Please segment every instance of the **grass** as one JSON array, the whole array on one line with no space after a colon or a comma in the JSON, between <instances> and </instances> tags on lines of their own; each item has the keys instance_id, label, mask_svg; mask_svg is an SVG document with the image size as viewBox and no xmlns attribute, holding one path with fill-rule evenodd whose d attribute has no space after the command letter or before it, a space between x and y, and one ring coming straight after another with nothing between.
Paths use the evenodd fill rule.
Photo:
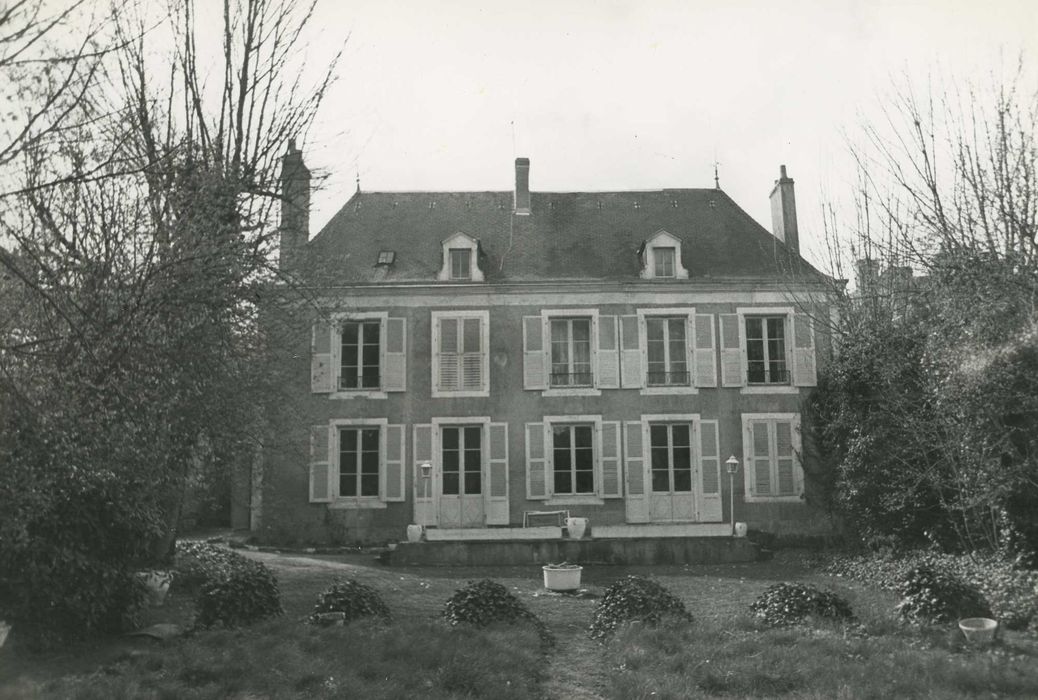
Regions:
<instances>
[{"instance_id":1,"label":"grass","mask_svg":"<svg viewBox=\"0 0 1038 700\"><path fill-rule=\"evenodd\" d=\"M585 582L596 592L628 573L649 574L681 598L695 619L691 626L625 629L605 646L591 641L586 632L596 600L544 594L538 567L390 569L361 556L303 557L252 554L274 567L281 585L285 617L242 630L200 632L164 643L119 639L45 656L32 656L16 647L0 650L0 698L176 698L273 697L574 698L795 697L816 698L1038 696L1038 658L1033 639L1013 633L1002 643L984 651L968 648L953 628L906 628L895 621L893 594L865 584L819 574L794 561L725 566L585 567ZM776 630L761 627L746 614L749 604L773 582L799 580L833 588L849 599L862 625L853 628L823 624ZM468 581L489 577L502 583L547 624L559 644L543 655L533 628L451 629L439 619L445 600ZM345 574L377 588L394 614L391 623L359 622L340 628L316 628L302 624L320 591ZM153 614L185 622L190 602L171 593L170 607L154 609Z\"/></svg>"}]
</instances>

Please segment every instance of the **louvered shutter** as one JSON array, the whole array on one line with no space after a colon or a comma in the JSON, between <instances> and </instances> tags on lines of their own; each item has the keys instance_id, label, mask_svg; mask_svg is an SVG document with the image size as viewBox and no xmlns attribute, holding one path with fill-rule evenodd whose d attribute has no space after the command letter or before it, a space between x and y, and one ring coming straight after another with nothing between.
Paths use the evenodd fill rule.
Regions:
<instances>
[{"instance_id":1,"label":"louvered shutter","mask_svg":"<svg viewBox=\"0 0 1038 700\"><path fill-rule=\"evenodd\" d=\"M547 462L545 451L545 427L543 423L538 422L525 424L526 465L527 499L534 500L540 500L547 499L550 495L550 481L548 477Z\"/></svg>"},{"instance_id":2,"label":"louvered shutter","mask_svg":"<svg viewBox=\"0 0 1038 700\"><path fill-rule=\"evenodd\" d=\"M406 500L405 495L405 426L397 424L391 424L386 427L385 464L384 500L388 502L401 502Z\"/></svg>"},{"instance_id":3,"label":"louvered shutter","mask_svg":"<svg viewBox=\"0 0 1038 700\"><path fill-rule=\"evenodd\" d=\"M643 384L642 354L639 336L639 319L637 315L620 316L621 379L623 388L640 388Z\"/></svg>"},{"instance_id":4,"label":"louvered shutter","mask_svg":"<svg viewBox=\"0 0 1038 700\"><path fill-rule=\"evenodd\" d=\"M541 316L524 316L523 321L523 359L524 389L530 390L547 389L547 356L544 338L544 330Z\"/></svg>"},{"instance_id":5,"label":"louvered shutter","mask_svg":"<svg viewBox=\"0 0 1038 700\"><path fill-rule=\"evenodd\" d=\"M457 350L458 320L454 318L439 318L436 327L436 331L433 340L437 356L434 368L437 391L446 392L457 391L460 385L460 374L459 370L460 360Z\"/></svg>"},{"instance_id":6,"label":"louvered shutter","mask_svg":"<svg viewBox=\"0 0 1038 700\"><path fill-rule=\"evenodd\" d=\"M625 465L624 469L627 479L627 485L625 503L627 522L632 523L648 522L649 518L646 485L643 430L641 421L629 421L624 423L624 443Z\"/></svg>"},{"instance_id":7,"label":"louvered shutter","mask_svg":"<svg viewBox=\"0 0 1038 700\"><path fill-rule=\"evenodd\" d=\"M798 485L796 481L795 458L793 443L793 427L790 421L777 421L774 423L775 429L775 457L777 486L772 492L778 496L789 496L798 495Z\"/></svg>"},{"instance_id":8,"label":"louvered shutter","mask_svg":"<svg viewBox=\"0 0 1038 700\"><path fill-rule=\"evenodd\" d=\"M326 503L332 501L332 473L330 459L330 448L331 428L327 425L311 426L310 435L310 452L309 487L311 503Z\"/></svg>"},{"instance_id":9,"label":"louvered shutter","mask_svg":"<svg viewBox=\"0 0 1038 700\"><path fill-rule=\"evenodd\" d=\"M617 332L617 317L612 315L607 315L598 317L598 345L596 354L597 360L597 387L604 389L614 389L620 387L620 365Z\"/></svg>"},{"instance_id":10,"label":"louvered shutter","mask_svg":"<svg viewBox=\"0 0 1038 700\"><path fill-rule=\"evenodd\" d=\"M312 393L329 393L333 391L333 382L334 374L332 366L332 328L330 324L319 320L312 326L311 351L311 387Z\"/></svg>"},{"instance_id":11,"label":"louvered shutter","mask_svg":"<svg viewBox=\"0 0 1038 700\"><path fill-rule=\"evenodd\" d=\"M386 330L385 373L383 380L383 390L389 392L406 391L406 320L402 318L388 318L386 322Z\"/></svg>"},{"instance_id":12,"label":"louvered shutter","mask_svg":"<svg viewBox=\"0 0 1038 700\"><path fill-rule=\"evenodd\" d=\"M422 525L435 525L437 521L434 487L435 479L431 468L427 478L422 477L421 465L424 461L434 465L432 451L432 426L428 424L415 424L413 428L413 462L414 472L413 476L414 494L414 523Z\"/></svg>"},{"instance_id":13,"label":"louvered shutter","mask_svg":"<svg viewBox=\"0 0 1038 700\"><path fill-rule=\"evenodd\" d=\"M506 423L490 423L489 428L489 459L486 520L487 525L508 525L509 521L508 428Z\"/></svg>"},{"instance_id":14,"label":"louvered shutter","mask_svg":"<svg viewBox=\"0 0 1038 700\"><path fill-rule=\"evenodd\" d=\"M603 421L601 425L599 437L601 468L601 483L599 495L603 498L617 498L622 497L622 468L621 445L621 423L617 421Z\"/></svg>"},{"instance_id":15,"label":"louvered shutter","mask_svg":"<svg viewBox=\"0 0 1038 700\"><path fill-rule=\"evenodd\" d=\"M735 314L723 314L719 316L721 339L721 370L722 386L742 386L744 382L744 367L742 333L739 316Z\"/></svg>"},{"instance_id":16,"label":"louvered shutter","mask_svg":"<svg viewBox=\"0 0 1038 700\"><path fill-rule=\"evenodd\" d=\"M699 520L706 522L719 522L723 520L722 507L722 493L718 425L718 420L704 420L699 422L700 499L699 508Z\"/></svg>"},{"instance_id":17,"label":"louvered shutter","mask_svg":"<svg viewBox=\"0 0 1038 700\"><path fill-rule=\"evenodd\" d=\"M693 318L694 358L695 373L694 379L696 387L717 387L717 379L714 322L714 314L695 314Z\"/></svg>"},{"instance_id":18,"label":"louvered shutter","mask_svg":"<svg viewBox=\"0 0 1038 700\"><path fill-rule=\"evenodd\" d=\"M814 328L810 315L796 312L793 316L793 365L794 385L799 386L815 386L817 382Z\"/></svg>"},{"instance_id":19,"label":"louvered shutter","mask_svg":"<svg viewBox=\"0 0 1038 700\"><path fill-rule=\"evenodd\" d=\"M750 421L748 425L748 442L751 452L746 468L751 470L752 480L752 496L773 496L773 489L771 473L771 459L769 425L767 421Z\"/></svg>"},{"instance_id":20,"label":"louvered shutter","mask_svg":"<svg viewBox=\"0 0 1038 700\"><path fill-rule=\"evenodd\" d=\"M483 353L487 350L482 345L481 318L465 318L460 323L461 331L459 340L462 359L460 370L461 374L461 389L468 392L482 391L485 379L483 375Z\"/></svg>"}]
</instances>

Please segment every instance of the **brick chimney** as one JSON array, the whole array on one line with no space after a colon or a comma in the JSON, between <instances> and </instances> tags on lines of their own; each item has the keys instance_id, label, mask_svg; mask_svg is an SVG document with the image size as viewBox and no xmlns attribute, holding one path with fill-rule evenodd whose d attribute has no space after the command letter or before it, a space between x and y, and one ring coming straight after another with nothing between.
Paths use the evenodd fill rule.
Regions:
<instances>
[{"instance_id":1,"label":"brick chimney","mask_svg":"<svg viewBox=\"0 0 1038 700\"><path fill-rule=\"evenodd\" d=\"M303 248L309 239L309 218L311 173L304 164L301 150L296 147L295 139L289 139L286 154L282 157L281 184L281 219L279 229L279 268L283 270L296 269L299 263Z\"/></svg>"},{"instance_id":2,"label":"brick chimney","mask_svg":"<svg viewBox=\"0 0 1038 700\"><path fill-rule=\"evenodd\" d=\"M773 235L788 246L794 252L799 253L799 240L793 179L787 177L786 165L780 165L780 177L776 182L770 195L773 229Z\"/></svg>"},{"instance_id":3,"label":"brick chimney","mask_svg":"<svg viewBox=\"0 0 1038 700\"><path fill-rule=\"evenodd\" d=\"M529 158L522 157L515 160L515 180L514 203L514 213L518 215L529 215L531 212L531 200L529 184L529 178L530 162Z\"/></svg>"}]
</instances>

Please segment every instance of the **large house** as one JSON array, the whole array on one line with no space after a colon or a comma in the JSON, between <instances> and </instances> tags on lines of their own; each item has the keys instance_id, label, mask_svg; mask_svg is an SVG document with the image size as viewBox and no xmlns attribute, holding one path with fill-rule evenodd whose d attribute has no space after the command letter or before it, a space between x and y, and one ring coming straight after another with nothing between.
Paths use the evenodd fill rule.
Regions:
<instances>
[{"instance_id":1,"label":"large house","mask_svg":"<svg viewBox=\"0 0 1038 700\"><path fill-rule=\"evenodd\" d=\"M529 159L516 159L514 192L357 192L313 239L308 238L310 174L293 143L284 159L280 265L317 298L310 345L310 378L298 377L301 407L295 429L310 428L309 454L303 445L264 458L263 531L302 540L360 542L401 540L409 523L452 533L525 525L541 514L561 511L589 519L593 536L663 525L727 533L733 519L776 534L815 531L822 517L806 502L801 423L802 405L830 348L825 331L832 281L800 257L793 181L783 167L771 193L774 231L763 229L719 188L607 192L531 192ZM733 499L726 461L737 459Z\"/></svg>"}]
</instances>

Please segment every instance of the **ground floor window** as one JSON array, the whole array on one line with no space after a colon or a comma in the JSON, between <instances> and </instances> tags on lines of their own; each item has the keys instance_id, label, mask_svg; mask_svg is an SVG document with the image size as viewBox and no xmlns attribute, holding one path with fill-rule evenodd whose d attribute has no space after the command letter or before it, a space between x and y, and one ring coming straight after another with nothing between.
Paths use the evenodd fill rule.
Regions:
<instances>
[{"instance_id":1,"label":"ground floor window","mask_svg":"<svg viewBox=\"0 0 1038 700\"><path fill-rule=\"evenodd\" d=\"M594 475L594 426L589 424L576 425L552 425L552 446L554 494L591 494L595 492Z\"/></svg>"},{"instance_id":2,"label":"ground floor window","mask_svg":"<svg viewBox=\"0 0 1038 700\"><path fill-rule=\"evenodd\" d=\"M446 495L476 495L482 493L482 428L478 426L444 426L441 433L442 493Z\"/></svg>"},{"instance_id":3,"label":"ground floor window","mask_svg":"<svg viewBox=\"0 0 1038 700\"><path fill-rule=\"evenodd\" d=\"M692 454L691 425L686 423L651 423L649 427L652 491L658 493L692 492Z\"/></svg>"},{"instance_id":4,"label":"ground floor window","mask_svg":"<svg viewBox=\"0 0 1038 700\"><path fill-rule=\"evenodd\" d=\"M744 448L746 456L746 472L747 492L751 498L799 498L802 493L803 476L799 456L799 417L795 414L744 414Z\"/></svg>"},{"instance_id":5,"label":"ground floor window","mask_svg":"<svg viewBox=\"0 0 1038 700\"><path fill-rule=\"evenodd\" d=\"M376 427L348 427L340 429L339 492L340 497L379 497L380 441L380 429Z\"/></svg>"}]
</instances>

